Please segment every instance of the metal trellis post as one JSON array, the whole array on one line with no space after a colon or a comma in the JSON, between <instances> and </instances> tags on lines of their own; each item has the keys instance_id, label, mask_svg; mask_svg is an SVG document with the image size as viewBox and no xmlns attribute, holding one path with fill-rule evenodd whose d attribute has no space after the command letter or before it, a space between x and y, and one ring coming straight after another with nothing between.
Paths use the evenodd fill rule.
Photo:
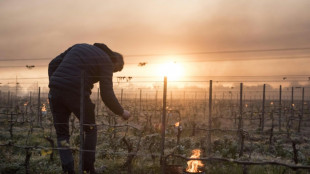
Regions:
<instances>
[{"instance_id":1,"label":"metal trellis post","mask_svg":"<svg viewBox=\"0 0 310 174\"><path fill-rule=\"evenodd\" d=\"M167 78L165 75L164 79L164 83L163 100L163 110L162 117L161 134L162 138L161 143L161 156L160 160L161 166L161 170L162 174L166 173L165 172L165 159L164 155L165 143L165 132L166 116L166 107L167 91Z\"/></svg>"},{"instance_id":2,"label":"metal trellis post","mask_svg":"<svg viewBox=\"0 0 310 174\"><path fill-rule=\"evenodd\" d=\"M37 114L37 125L40 125L41 127L41 108L40 93L40 86L38 89L38 99Z\"/></svg>"},{"instance_id":3,"label":"metal trellis post","mask_svg":"<svg viewBox=\"0 0 310 174\"><path fill-rule=\"evenodd\" d=\"M210 155L211 151L211 137L212 121L212 80L210 80L209 91L209 113L208 128L209 129L208 136L208 152Z\"/></svg>"},{"instance_id":4,"label":"metal trellis post","mask_svg":"<svg viewBox=\"0 0 310 174\"><path fill-rule=\"evenodd\" d=\"M263 96L262 111L261 126L261 130L263 133L264 129L264 124L265 118L264 120L265 110L265 98L266 84L264 84L263 87Z\"/></svg>"},{"instance_id":5,"label":"metal trellis post","mask_svg":"<svg viewBox=\"0 0 310 174\"><path fill-rule=\"evenodd\" d=\"M282 110L282 87L280 84L279 95L279 131L281 131L281 126L282 122L281 124Z\"/></svg>"},{"instance_id":6,"label":"metal trellis post","mask_svg":"<svg viewBox=\"0 0 310 174\"><path fill-rule=\"evenodd\" d=\"M243 100L242 102L243 96L243 83L240 83L240 106L239 110L240 108L239 122L238 129L240 140L239 139L240 143L240 149L239 156L240 158L243 154L244 142L243 129L242 131L243 127L243 102L242 104Z\"/></svg>"},{"instance_id":7,"label":"metal trellis post","mask_svg":"<svg viewBox=\"0 0 310 174\"><path fill-rule=\"evenodd\" d=\"M121 98L120 102L122 105L123 97L123 87L121 90Z\"/></svg>"},{"instance_id":8,"label":"metal trellis post","mask_svg":"<svg viewBox=\"0 0 310 174\"><path fill-rule=\"evenodd\" d=\"M301 107L301 111L299 121L298 128L298 132L300 132L301 128L301 123L303 118L304 110L304 86L302 89L302 99L301 103L302 103Z\"/></svg>"}]
</instances>

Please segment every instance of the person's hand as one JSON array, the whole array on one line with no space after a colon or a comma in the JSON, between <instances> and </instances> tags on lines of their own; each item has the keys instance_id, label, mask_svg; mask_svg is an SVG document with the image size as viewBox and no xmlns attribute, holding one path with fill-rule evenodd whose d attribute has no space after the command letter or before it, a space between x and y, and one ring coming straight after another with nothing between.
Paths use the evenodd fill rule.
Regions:
<instances>
[{"instance_id":1,"label":"person's hand","mask_svg":"<svg viewBox=\"0 0 310 174\"><path fill-rule=\"evenodd\" d=\"M131 116L129 111L125 110L124 111L122 117L124 120L128 120L130 117Z\"/></svg>"}]
</instances>

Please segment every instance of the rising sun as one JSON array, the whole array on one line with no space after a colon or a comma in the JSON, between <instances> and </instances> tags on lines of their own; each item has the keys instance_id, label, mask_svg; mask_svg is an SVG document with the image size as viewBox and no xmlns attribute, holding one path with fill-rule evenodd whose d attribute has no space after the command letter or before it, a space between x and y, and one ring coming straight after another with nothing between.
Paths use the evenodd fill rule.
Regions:
<instances>
[{"instance_id":1,"label":"rising sun","mask_svg":"<svg viewBox=\"0 0 310 174\"><path fill-rule=\"evenodd\" d=\"M180 79L183 75L184 71L182 65L179 63L173 62L169 62L167 63L161 64L158 69L160 76L167 76L169 82L170 81L176 81L180 80Z\"/></svg>"}]
</instances>

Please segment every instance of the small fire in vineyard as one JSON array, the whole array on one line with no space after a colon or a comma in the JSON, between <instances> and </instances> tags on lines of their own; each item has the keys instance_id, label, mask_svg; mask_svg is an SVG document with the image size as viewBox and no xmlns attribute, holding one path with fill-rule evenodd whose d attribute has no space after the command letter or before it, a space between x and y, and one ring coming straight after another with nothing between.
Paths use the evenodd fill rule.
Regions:
<instances>
[{"instance_id":1,"label":"small fire in vineyard","mask_svg":"<svg viewBox=\"0 0 310 174\"><path fill-rule=\"evenodd\" d=\"M179 127L180 123L181 122L176 122L175 125L175 127Z\"/></svg>"},{"instance_id":2,"label":"small fire in vineyard","mask_svg":"<svg viewBox=\"0 0 310 174\"><path fill-rule=\"evenodd\" d=\"M203 172L199 170L199 167L203 167L205 165L199 160L189 160L187 163L188 167L186 168L186 172L194 173ZM200 152L202 152L198 149L194 149L192 152L192 154L190 158L195 159L200 158Z\"/></svg>"},{"instance_id":3,"label":"small fire in vineyard","mask_svg":"<svg viewBox=\"0 0 310 174\"><path fill-rule=\"evenodd\" d=\"M41 110L42 112L46 112L46 107L44 103Z\"/></svg>"},{"instance_id":4,"label":"small fire in vineyard","mask_svg":"<svg viewBox=\"0 0 310 174\"><path fill-rule=\"evenodd\" d=\"M41 110L42 111L42 115L46 116L47 115L47 111L46 106L44 103Z\"/></svg>"}]
</instances>

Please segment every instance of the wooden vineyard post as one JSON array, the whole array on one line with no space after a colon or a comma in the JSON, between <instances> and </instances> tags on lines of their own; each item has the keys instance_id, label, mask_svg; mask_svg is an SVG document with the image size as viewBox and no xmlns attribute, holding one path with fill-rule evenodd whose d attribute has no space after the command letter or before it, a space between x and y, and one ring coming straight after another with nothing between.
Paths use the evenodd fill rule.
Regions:
<instances>
[{"instance_id":1,"label":"wooden vineyard post","mask_svg":"<svg viewBox=\"0 0 310 174\"><path fill-rule=\"evenodd\" d=\"M279 97L279 131L281 131L281 126L282 122L281 124L282 110L282 87L280 84Z\"/></svg>"},{"instance_id":2,"label":"wooden vineyard post","mask_svg":"<svg viewBox=\"0 0 310 174\"><path fill-rule=\"evenodd\" d=\"M27 111L28 105L29 107L29 112L31 112L31 106L32 108L31 101L31 97L32 93L30 90L29 97L29 101L26 107L26 110ZM29 116L25 119L28 119L29 122L31 122L29 117L32 117L30 116ZM26 113L26 117L27 116L27 112ZM30 115L30 114L29 113L29 115Z\"/></svg>"},{"instance_id":3,"label":"wooden vineyard post","mask_svg":"<svg viewBox=\"0 0 310 174\"><path fill-rule=\"evenodd\" d=\"M264 84L263 87L263 96L262 111L261 126L261 132L265 131L264 130L264 126L265 118L264 120L265 110L265 96L266 84Z\"/></svg>"},{"instance_id":4,"label":"wooden vineyard post","mask_svg":"<svg viewBox=\"0 0 310 174\"><path fill-rule=\"evenodd\" d=\"M84 130L83 126L84 118L84 97L84 90L85 74L84 70L82 70L81 75L81 79L80 100L80 145L79 162L79 174L83 174L83 155L84 137Z\"/></svg>"},{"instance_id":5,"label":"wooden vineyard post","mask_svg":"<svg viewBox=\"0 0 310 174\"><path fill-rule=\"evenodd\" d=\"M17 77L16 75L15 89L15 93L14 102L14 106L18 105L17 104L17 98L18 86Z\"/></svg>"},{"instance_id":6,"label":"wooden vineyard post","mask_svg":"<svg viewBox=\"0 0 310 174\"><path fill-rule=\"evenodd\" d=\"M32 92L30 90L29 101L29 106L31 106L32 102Z\"/></svg>"},{"instance_id":7,"label":"wooden vineyard post","mask_svg":"<svg viewBox=\"0 0 310 174\"><path fill-rule=\"evenodd\" d=\"M239 121L238 128L239 130L242 129L242 118L243 106L243 102L242 104L243 100L242 102L243 96L242 97L243 89L243 83L240 83L240 101L239 112L240 116L239 117Z\"/></svg>"},{"instance_id":8,"label":"wooden vineyard post","mask_svg":"<svg viewBox=\"0 0 310 174\"><path fill-rule=\"evenodd\" d=\"M140 89L140 93L139 102L139 113L136 117L136 121L139 122L139 117L142 111L142 89Z\"/></svg>"},{"instance_id":9,"label":"wooden vineyard post","mask_svg":"<svg viewBox=\"0 0 310 174\"><path fill-rule=\"evenodd\" d=\"M11 111L10 118L10 129L9 129L11 141L13 138L13 123L14 125L13 120L13 114Z\"/></svg>"},{"instance_id":10,"label":"wooden vineyard post","mask_svg":"<svg viewBox=\"0 0 310 174\"><path fill-rule=\"evenodd\" d=\"M10 91L8 91L8 99L7 102L8 100L7 105L8 106L10 107Z\"/></svg>"},{"instance_id":11,"label":"wooden vineyard post","mask_svg":"<svg viewBox=\"0 0 310 174\"><path fill-rule=\"evenodd\" d=\"M156 89L155 98L155 106L154 113L154 117L156 117L157 109L157 98L158 92ZM151 128L153 128L152 125L151 126L150 124Z\"/></svg>"},{"instance_id":12,"label":"wooden vineyard post","mask_svg":"<svg viewBox=\"0 0 310 174\"><path fill-rule=\"evenodd\" d=\"M41 108L40 93L40 86L38 89L38 99L37 114L37 123L38 127L40 125L42 128L42 121L41 118L42 120L41 115L42 115L41 112Z\"/></svg>"},{"instance_id":13,"label":"wooden vineyard post","mask_svg":"<svg viewBox=\"0 0 310 174\"><path fill-rule=\"evenodd\" d=\"M139 111L141 114L142 106L142 89L140 89L139 98Z\"/></svg>"},{"instance_id":14,"label":"wooden vineyard post","mask_svg":"<svg viewBox=\"0 0 310 174\"><path fill-rule=\"evenodd\" d=\"M250 97L251 112L250 117L250 123L252 126L253 121L254 107L254 105Z\"/></svg>"},{"instance_id":15,"label":"wooden vineyard post","mask_svg":"<svg viewBox=\"0 0 310 174\"><path fill-rule=\"evenodd\" d=\"M243 105L242 101L243 93L243 83L240 83L240 106L239 111L240 111L238 128L239 136L240 149L239 156L240 158L243 154L244 143L243 128Z\"/></svg>"},{"instance_id":16,"label":"wooden vineyard post","mask_svg":"<svg viewBox=\"0 0 310 174\"><path fill-rule=\"evenodd\" d=\"M208 127L209 131L208 132L208 152L210 155L211 151L211 137L212 121L212 80L210 80L209 91L209 112Z\"/></svg>"},{"instance_id":17,"label":"wooden vineyard post","mask_svg":"<svg viewBox=\"0 0 310 174\"><path fill-rule=\"evenodd\" d=\"M204 119L206 119L206 114L207 100L207 93L205 90L204 103L204 110L203 108Z\"/></svg>"},{"instance_id":18,"label":"wooden vineyard post","mask_svg":"<svg viewBox=\"0 0 310 174\"><path fill-rule=\"evenodd\" d=\"M304 86L302 89L302 99L301 104L302 102L301 108L301 112L299 118L298 131L300 134L301 127L301 123L303 118L304 110Z\"/></svg>"},{"instance_id":19,"label":"wooden vineyard post","mask_svg":"<svg viewBox=\"0 0 310 174\"><path fill-rule=\"evenodd\" d=\"M291 115L288 120L287 123L287 129L289 133L290 131L290 127L291 129L292 122L294 118L294 87L292 87L291 90L291 108L290 106L291 110Z\"/></svg>"},{"instance_id":20,"label":"wooden vineyard post","mask_svg":"<svg viewBox=\"0 0 310 174\"><path fill-rule=\"evenodd\" d=\"M22 113L22 121L24 124L25 120L25 116L27 113L27 108L28 106L26 104L24 111Z\"/></svg>"},{"instance_id":21,"label":"wooden vineyard post","mask_svg":"<svg viewBox=\"0 0 310 174\"><path fill-rule=\"evenodd\" d=\"M123 98L123 87L121 90L121 97L120 104L122 104Z\"/></svg>"},{"instance_id":22,"label":"wooden vineyard post","mask_svg":"<svg viewBox=\"0 0 310 174\"><path fill-rule=\"evenodd\" d=\"M145 98L144 102L145 100L144 105L144 110L148 111L148 102L147 104L148 99L147 96L148 98L147 93L145 93Z\"/></svg>"},{"instance_id":23,"label":"wooden vineyard post","mask_svg":"<svg viewBox=\"0 0 310 174\"><path fill-rule=\"evenodd\" d=\"M291 91L292 89L291 94L291 119L293 119L294 115L294 87L292 87Z\"/></svg>"},{"instance_id":24,"label":"wooden vineyard post","mask_svg":"<svg viewBox=\"0 0 310 174\"><path fill-rule=\"evenodd\" d=\"M162 116L161 133L161 159L160 157L161 170L162 174L165 174L165 161L164 152L165 146L164 148L165 144L165 135L166 113L166 104L167 100L166 102L167 96L167 78L165 75L164 79L163 100L163 111Z\"/></svg>"}]
</instances>

